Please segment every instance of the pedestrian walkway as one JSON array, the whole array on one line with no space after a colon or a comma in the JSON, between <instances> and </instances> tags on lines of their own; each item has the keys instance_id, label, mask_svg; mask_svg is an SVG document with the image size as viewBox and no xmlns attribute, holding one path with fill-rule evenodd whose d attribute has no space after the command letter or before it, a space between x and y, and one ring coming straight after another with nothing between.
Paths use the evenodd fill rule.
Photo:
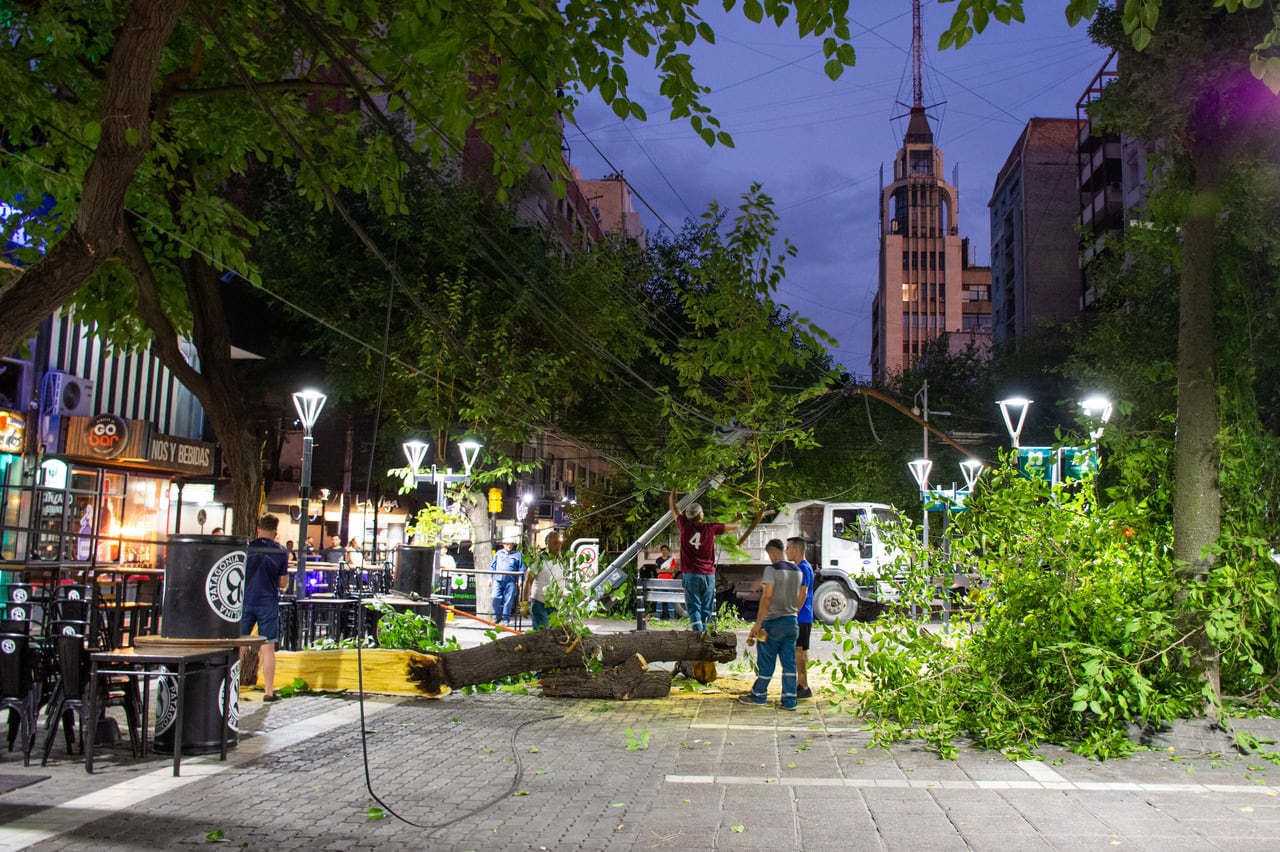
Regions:
<instances>
[{"instance_id":1,"label":"pedestrian walkway","mask_svg":"<svg viewBox=\"0 0 1280 852\"><path fill-rule=\"evenodd\" d=\"M1151 751L1103 764L1048 747L1039 761L1010 761L998 754L962 749L956 761L943 760L917 743L874 749L860 719L823 700L805 701L796 713L738 705L724 680L711 690L679 686L669 699L631 702L551 699L518 693L452 694L441 700L367 699L363 740L356 698L303 696L271 704L242 702L240 745L224 765L215 756L183 760L184 777L173 779L166 758L132 761L126 745L107 750L92 777L58 745L58 765L23 769L20 755L0 754L0 777L48 777L0 795L0 850L177 849L205 845L212 831L238 849L626 850L990 850L1272 850L1280 847L1280 768L1259 757ZM1274 737L1280 730L1277 720L1251 720L1255 733ZM370 819L371 807L400 815ZM365 754L374 794L365 787Z\"/></svg>"}]
</instances>

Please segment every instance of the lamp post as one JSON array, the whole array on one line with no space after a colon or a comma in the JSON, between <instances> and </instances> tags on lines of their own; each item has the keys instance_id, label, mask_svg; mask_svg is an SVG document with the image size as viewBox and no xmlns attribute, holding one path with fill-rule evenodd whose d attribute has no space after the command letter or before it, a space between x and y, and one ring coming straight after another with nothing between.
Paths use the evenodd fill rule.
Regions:
<instances>
[{"instance_id":1,"label":"lamp post","mask_svg":"<svg viewBox=\"0 0 1280 852\"><path fill-rule=\"evenodd\" d=\"M292 393L292 398L304 431L301 477L299 493L300 501L299 532L298 546L299 556L294 582L296 598L306 598L306 534L309 516L309 505L313 448L314 442L312 430L327 399L327 395L312 389Z\"/></svg>"},{"instance_id":2,"label":"lamp post","mask_svg":"<svg viewBox=\"0 0 1280 852\"><path fill-rule=\"evenodd\" d=\"M986 467L980 460L971 458L960 462L960 465L965 482L967 493L972 494L978 479Z\"/></svg>"},{"instance_id":3,"label":"lamp post","mask_svg":"<svg viewBox=\"0 0 1280 852\"><path fill-rule=\"evenodd\" d=\"M463 474L455 474L449 466L442 470L432 463L429 474L419 472L429 447L429 443L417 440L407 441L401 444L416 482L433 482L436 486L436 504L442 511L448 508L444 490L447 484L469 481L473 467L483 444L473 440L465 439L457 443L461 454L464 470ZM443 546L443 527L437 533L435 565L438 572Z\"/></svg>"},{"instance_id":4,"label":"lamp post","mask_svg":"<svg viewBox=\"0 0 1280 852\"><path fill-rule=\"evenodd\" d=\"M929 543L929 525L927 501L928 493L928 480L933 462L927 458L921 458L909 462L909 468L918 485L922 500L922 542L927 551Z\"/></svg>"},{"instance_id":5,"label":"lamp post","mask_svg":"<svg viewBox=\"0 0 1280 852\"><path fill-rule=\"evenodd\" d=\"M1015 450L1020 448L1020 435L1023 428L1028 410L1033 401L1023 397L1012 397L997 401L1011 439L1012 445ZM1016 416L1016 425L1014 420Z\"/></svg>"},{"instance_id":6,"label":"lamp post","mask_svg":"<svg viewBox=\"0 0 1280 852\"><path fill-rule=\"evenodd\" d=\"M1102 437L1106 424L1109 420L1112 413L1112 403L1106 398L1098 395L1094 395L1080 402L1083 415L1097 425L1088 432L1091 440L1096 443Z\"/></svg>"}]
</instances>

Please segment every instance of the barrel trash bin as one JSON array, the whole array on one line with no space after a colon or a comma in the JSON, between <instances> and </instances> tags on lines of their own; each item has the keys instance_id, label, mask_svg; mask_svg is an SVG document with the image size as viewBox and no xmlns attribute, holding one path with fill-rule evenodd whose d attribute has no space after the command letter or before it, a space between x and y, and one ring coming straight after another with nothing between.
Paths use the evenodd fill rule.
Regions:
<instances>
[{"instance_id":1,"label":"barrel trash bin","mask_svg":"<svg viewBox=\"0 0 1280 852\"><path fill-rule=\"evenodd\" d=\"M220 719L226 695L226 673L223 667L193 663L188 666L184 681L185 693L182 755L197 755L221 752ZM176 691L177 677L162 677L158 678L158 692L154 741L154 751L161 753L173 754L176 716ZM233 684L231 705L226 715L228 749L238 744L238 705L240 664L237 660L230 668L230 676Z\"/></svg>"},{"instance_id":2,"label":"barrel trash bin","mask_svg":"<svg viewBox=\"0 0 1280 852\"><path fill-rule=\"evenodd\" d=\"M393 590L406 595L416 594L424 598L431 596L434 590L435 548L410 545L401 545L397 550L397 557L395 575L393 582Z\"/></svg>"},{"instance_id":3,"label":"barrel trash bin","mask_svg":"<svg viewBox=\"0 0 1280 852\"><path fill-rule=\"evenodd\" d=\"M161 633L166 638L199 639L237 638L240 634L247 541L242 536L174 535L167 541Z\"/></svg>"}]
</instances>

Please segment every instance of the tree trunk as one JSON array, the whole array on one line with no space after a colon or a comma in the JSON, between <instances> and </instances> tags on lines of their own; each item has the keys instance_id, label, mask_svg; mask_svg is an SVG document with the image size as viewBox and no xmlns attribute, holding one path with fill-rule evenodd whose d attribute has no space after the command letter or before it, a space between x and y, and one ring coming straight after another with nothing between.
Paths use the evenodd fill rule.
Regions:
<instances>
[{"instance_id":1,"label":"tree trunk","mask_svg":"<svg viewBox=\"0 0 1280 852\"><path fill-rule=\"evenodd\" d=\"M82 182L78 216L61 239L40 260L0 290L0 314L6 318L0 325L0 352L11 352L36 325L70 299L101 264L118 251L124 237L124 197L150 147L152 93L163 50L188 4L187 0L135 0L121 25L111 51L99 114L101 134ZM130 132L137 132L136 141L130 142Z\"/></svg>"},{"instance_id":2,"label":"tree trunk","mask_svg":"<svg viewBox=\"0 0 1280 852\"><path fill-rule=\"evenodd\" d=\"M138 288L138 314L153 333L153 352L174 375L199 400L211 424L232 479L233 534L252 537L263 501L262 442L253 430L235 380L230 352L230 335L215 270L197 255L182 262L181 267L193 320L192 340L199 358L199 370L190 364L179 342L179 334L164 311L155 275L143 248L132 231L128 231L121 246Z\"/></svg>"},{"instance_id":3,"label":"tree trunk","mask_svg":"<svg viewBox=\"0 0 1280 852\"><path fill-rule=\"evenodd\" d=\"M539 681L543 695L554 697L593 698L622 700L666 697L670 691L672 672L662 670L650 671L647 663L641 655L636 654L622 664L608 668L598 673L592 673L585 669L560 669L545 673Z\"/></svg>"},{"instance_id":4,"label":"tree trunk","mask_svg":"<svg viewBox=\"0 0 1280 852\"><path fill-rule=\"evenodd\" d=\"M579 636L558 627L504 638L479 647L444 653L436 657L418 656L410 664L409 679L429 695L438 693L442 685L454 688L494 682L503 677L527 672L572 669L587 671L602 665L606 670L624 664L638 655L645 660L706 660L724 662L732 661L737 655L736 635L729 632L695 633L691 631L635 631L628 633Z\"/></svg>"}]
</instances>

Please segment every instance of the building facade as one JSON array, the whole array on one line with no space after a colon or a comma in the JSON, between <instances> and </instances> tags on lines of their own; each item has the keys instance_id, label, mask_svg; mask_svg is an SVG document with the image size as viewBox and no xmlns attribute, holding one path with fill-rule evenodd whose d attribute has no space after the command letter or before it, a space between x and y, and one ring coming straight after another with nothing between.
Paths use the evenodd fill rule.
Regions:
<instances>
[{"instance_id":1,"label":"building facade","mask_svg":"<svg viewBox=\"0 0 1280 852\"><path fill-rule=\"evenodd\" d=\"M918 104L911 109L904 142L894 162L892 182L881 189L879 280L873 307L871 370L873 381L880 384L892 374L911 367L935 337L947 332L985 345L989 327L989 272L970 263L969 253L958 232L958 189L943 179L944 160L942 150L937 147L925 108Z\"/></svg>"},{"instance_id":2,"label":"building facade","mask_svg":"<svg viewBox=\"0 0 1280 852\"><path fill-rule=\"evenodd\" d=\"M4 357L0 374L7 380L0 407L0 563L30 567L70 565L87 568L111 564L144 566L159 563L168 534L182 529L193 531L204 508L211 512L217 459L214 444L202 440L205 419L200 405L150 351L122 352L105 347L90 327L61 312L45 321L23 352Z\"/></svg>"},{"instance_id":3,"label":"building facade","mask_svg":"<svg viewBox=\"0 0 1280 852\"><path fill-rule=\"evenodd\" d=\"M1075 228L1081 212L1078 191L1080 124L1079 119L1035 118L1027 123L997 176L990 201L992 336L993 344L1011 344L1034 332L1041 321L1061 322L1072 318L1080 309L1079 239Z\"/></svg>"}]
</instances>

